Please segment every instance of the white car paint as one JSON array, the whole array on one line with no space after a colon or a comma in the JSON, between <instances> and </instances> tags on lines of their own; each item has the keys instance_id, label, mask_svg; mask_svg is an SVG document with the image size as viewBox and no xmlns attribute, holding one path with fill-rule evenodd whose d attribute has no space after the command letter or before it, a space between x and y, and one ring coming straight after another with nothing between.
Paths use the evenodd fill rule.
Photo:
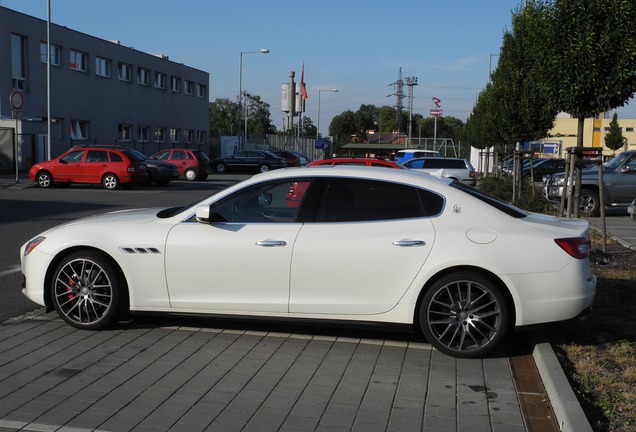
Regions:
<instances>
[{"instance_id":1,"label":"white car paint","mask_svg":"<svg viewBox=\"0 0 636 432\"><path fill-rule=\"evenodd\" d=\"M21 248L22 270L26 279L25 295L38 304L45 305L45 289L51 277L56 256L71 248L94 248L107 254L121 270L128 285L130 311L185 312L353 320L418 324L416 313L419 299L428 284L450 268L480 269L499 281L512 302L509 306L517 326L564 320L575 317L591 305L595 292L596 280L586 259L575 259L556 246L554 238L589 236L589 225L583 220L565 220L533 214L516 219L450 185L449 180L407 171L364 167L336 167L330 170L283 169L257 175L166 218L157 218L158 208L115 212L67 223L42 233L44 240L26 255L28 242ZM203 223L195 220L195 210L261 182L280 179L323 178L335 176L395 182L435 191L446 197L441 214L423 218L365 222L317 223Z\"/></svg>"}]
</instances>

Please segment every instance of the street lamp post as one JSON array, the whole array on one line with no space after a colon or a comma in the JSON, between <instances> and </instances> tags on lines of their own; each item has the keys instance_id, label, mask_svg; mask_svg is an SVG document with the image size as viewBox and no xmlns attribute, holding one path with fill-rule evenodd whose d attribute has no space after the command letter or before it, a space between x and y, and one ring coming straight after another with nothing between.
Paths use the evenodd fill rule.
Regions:
<instances>
[{"instance_id":1,"label":"street lamp post","mask_svg":"<svg viewBox=\"0 0 636 432\"><path fill-rule=\"evenodd\" d=\"M243 54L266 54L271 51L268 49L262 49L258 51L252 51L240 52L240 59L239 82L239 90L238 113L238 133L240 137L240 131L241 124L242 106L244 105L243 100L242 77L243 73ZM247 113L245 113L245 123L244 128L243 145L246 141L247 137ZM242 145L239 146L242 147Z\"/></svg>"}]
</instances>

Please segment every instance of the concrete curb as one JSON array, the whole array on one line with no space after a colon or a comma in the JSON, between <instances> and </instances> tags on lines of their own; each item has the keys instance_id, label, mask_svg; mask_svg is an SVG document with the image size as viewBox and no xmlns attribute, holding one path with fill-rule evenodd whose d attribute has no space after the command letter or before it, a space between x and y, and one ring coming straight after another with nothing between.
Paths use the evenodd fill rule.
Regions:
<instances>
[{"instance_id":1,"label":"concrete curb","mask_svg":"<svg viewBox=\"0 0 636 432\"><path fill-rule=\"evenodd\" d=\"M555 413L560 430L564 432L594 432L557 358L552 347L543 332L535 333L533 337L534 341L533 356L536 366L544 384L547 393Z\"/></svg>"}]
</instances>

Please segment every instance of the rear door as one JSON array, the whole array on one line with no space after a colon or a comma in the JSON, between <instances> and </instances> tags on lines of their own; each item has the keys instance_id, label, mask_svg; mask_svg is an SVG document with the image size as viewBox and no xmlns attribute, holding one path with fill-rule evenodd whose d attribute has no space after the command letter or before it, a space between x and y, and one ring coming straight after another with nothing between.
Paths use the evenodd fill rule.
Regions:
<instances>
[{"instance_id":1,"label":"rear door","mask_svg":"<svg viewBox=\"0 0 636 432\"><path fill-rule=\"evenodd\" d=\"M303 224L295 244L291 271L290 312L308 314L326 318L330 315L370 315L384 313L395 307L412 283L428 257L435 240L435 231L420 199L420 191L414 187L378 181L350 179L329 179L323 188L315 222ZM442 211L443 198L433 193L422 192L431 203L430 207Z\"/></svg>"},{"instance_id":2,"label":"rear door","mask_svg":"<svg viewBox=\"0 0 636 432\"><path fill-rule=\"evenodd\" d=\"M89 183L100 183L102 174L108 169L109 163L108 152L105 150L92 149L88 151L85 161L82 164L82 182Z\"/></svg>"}]
</instances>

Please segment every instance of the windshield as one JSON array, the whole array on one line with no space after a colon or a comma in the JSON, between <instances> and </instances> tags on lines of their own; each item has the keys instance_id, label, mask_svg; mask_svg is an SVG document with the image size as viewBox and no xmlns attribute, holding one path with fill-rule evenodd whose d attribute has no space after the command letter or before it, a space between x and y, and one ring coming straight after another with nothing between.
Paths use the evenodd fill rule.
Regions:
<instances>
[{"instance_id":1,"label":"windshield","mask_svg":"<svg viewBox=\"0 0 636 432\"><path fill-rule=\"evenodd\" d=\"M126 152L132 155L137 159L135 160L145 160L150 159L142 153L134 149L130 149Z\"/></svg>"},{"instance_id":2,"label":"windshield","mask_svg":"<svg viewBox=\"0 0 636 432\"><path fill-rule=\"evenodd\" d=\"M621 153L616 156L609 161L603 166L608 169L615 169L619 167L622 163L629 155L625 153Z\"/></svg>"}]
</instances>

